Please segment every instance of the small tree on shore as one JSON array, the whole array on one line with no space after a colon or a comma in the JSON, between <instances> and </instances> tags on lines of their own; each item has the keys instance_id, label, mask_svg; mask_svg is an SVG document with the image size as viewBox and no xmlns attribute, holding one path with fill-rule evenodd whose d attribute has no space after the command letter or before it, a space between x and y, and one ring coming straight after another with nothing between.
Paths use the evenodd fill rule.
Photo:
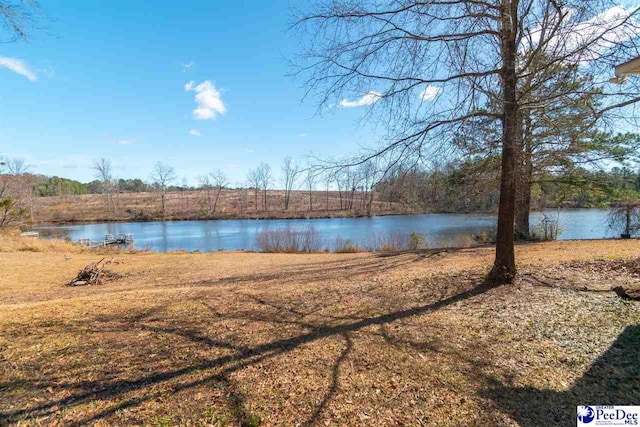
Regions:
<instances>
[{"instance_id":1,"label":"small tree on shore","mask_svg":"<svg viewBox=\"0 0 640 427\"><path fill-rule=\"evenodd\" d=\"M159 161L154 166L150 177L152 182L161 195L162 218L166 217L166 208L165 199L167 190L169 186L176 178L175 169L169 165Z\"/></svg>"},{"instance_id":2,"label":"small tree on shore","mask_svg":"<svg viewBox=\"0 0 640 427\"><path fill-rule=\"evenodd\" d=\"M211 179L209 175L202 175L198 177L198 181L200 185L200 189L204 191L206 196L207 202L207 212L211 212L212 208L212 200L211 196L212 184Z\"/></svg>"},{"instance_id":3,"label":"small tree on shore","mask_svg":"<svg viewBox=\"0 0 640 427\"><path fill-rule=\"evenodd\" d=\"M256 188L262 191L263 207L264 211L268 211L268 205L267 194L268 190L272 183L273 178L270 165L264 162L261 162L258 167L250 172L250 180L254 181ZM257 205L257 198L256 203Z\"/></svg>"},{"instance_id":4,"label":"small tree on shore","mask_svg":"<svg viewBox=\"0 0 640 427\"><path fill-rule=\"evenodd\" d=\"M222 170L218 169L211 173L210 172L211 183L215 190L215 196L213 206L213 212L215 212L222 191L229 183L228 179Z\"/></svg>"},{"instance_id":5,"label":"small tree on shore","mask_svg":"<svg viewBox=\"0 0 640 427\"><path fill-rule=\"evenodd\" d=\"M257 168L255 169L250 169L247 175L247 181L251 189L253 189L254 197L254 207L257 212L258 210L258 193L260 189L261 183L261 177L259 176L259 172Z\"/></svg>"},{"instance_id":6,"label":"small tree on shore","mask_svg":"<svg viewBox=\"0 0 640 427\"><path fill-rule=\"evenodd\" d=\"M314 187L316 183L317 179L317 172L313 168L309 167L306 172L305 179L306 186L308 190L309 203L309 207L310 211L314 211L313 204L313 197Z\"/></svg>"},{"instance_id":7,"label":"small tree on shore","mask_svg":"<svg viewBox=\"0 0 640 427\"><path fill-rule=\"evenodd\" d=\"M3 175L1 171L2 167L0 165L0 228L14 224L30 218L30 211L29 207L35 181L35 176L26 174L24 175Z\"/></svg>"},{"instance_id":8,"label":"small tree on shore","mask_svg":"<svg viewBox=\"0 0 640 427\"><path fill-rule=\"evenodd\" d=\"M112 165L110 160L103 157L94 161L92 168L94 170L94 174L97 179L101 181L107 209L107 213L115 212L115 208L112 195L113 191L113 180Z\"/></svg>"},{"instance_id":9,"label":"small tree on shore","mask_svg":"<svg viewBox=\"0 0 640 427\"><path fill-rule=\"evenodd\" d=\"M635 191L629 190L624 190L618 196L618 200L612 207L609 217L609 225L611 229L623 230L622 236L628 238L633 234L635 234L640 231L640 194Z\"/></svg>"},{"instance_id":10,"label":"small tree on shore","mask_svg":"<svg viewBox=\"0 0 640 427\"><path fill-rule=\"evenodd\" d=\"M298 164L293 161L291 157L288 156L284 159L282 167L284 190L284 209L287 210L289 209L290 200L293 188L294 188L297 178L300 173L300 168Z\"/></svg>"}]
</instances>

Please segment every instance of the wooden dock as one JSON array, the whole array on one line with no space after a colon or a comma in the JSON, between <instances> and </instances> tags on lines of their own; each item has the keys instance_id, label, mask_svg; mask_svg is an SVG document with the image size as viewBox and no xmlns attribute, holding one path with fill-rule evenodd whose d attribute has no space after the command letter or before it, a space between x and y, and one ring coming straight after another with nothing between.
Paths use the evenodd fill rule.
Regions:
<instances>
[{"instance_id":1,"label":"wooden dock","mask_svg":"<svg viewBox=\"0 0 640 427\"><path fill-rule=\"evenodd\" d=\"M28 237L37 238L39 237L39 233L34 231L30 231L28 232L23 232L19 235L22 237Z\"/></svg>"},{"instance_id":2,"label":"wooden dock","mask_svg":"<svg viewBox=\"0 0 640 427\"><path fill-rule=\"evenodd\" d=\"M114 245L124 245L129 244L134 242L133 234L129 233L127 234L122 234L115 236L112 234L106 234L104 239L100 241L94 241L90 239L80 239L77 243L84 246L95 247L104 247Z\"/></svg>"}]
</instances>

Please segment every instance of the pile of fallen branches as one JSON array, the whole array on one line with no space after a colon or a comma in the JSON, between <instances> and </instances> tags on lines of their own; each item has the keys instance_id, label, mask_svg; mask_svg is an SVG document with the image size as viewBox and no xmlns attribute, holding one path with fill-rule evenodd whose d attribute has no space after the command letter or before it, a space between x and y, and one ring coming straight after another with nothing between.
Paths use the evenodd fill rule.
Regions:
<instances>
[{"instance_id":1,"label":"pile of fallen branches","mask_svg":"<svg viewBox=\"0 0 640 427\"><path fill-rule=\"evenodd\" d=\"M114 260L105 261L104 257L100 261L92 263L83 268L73 280L66 285L69 286L78 286L97 285L107 281L116 279L122 277L122 275L116 272L104 268Z\"/></svg>"}]
</instances>

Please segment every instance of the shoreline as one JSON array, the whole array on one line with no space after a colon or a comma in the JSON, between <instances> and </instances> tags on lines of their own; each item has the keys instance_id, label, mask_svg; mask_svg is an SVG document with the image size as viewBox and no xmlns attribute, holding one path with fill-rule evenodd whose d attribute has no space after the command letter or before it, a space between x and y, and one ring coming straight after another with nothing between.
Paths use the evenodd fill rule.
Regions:
<instances>
[{"instance_id":1,"label":"shoreline","mask_svg":"<svg viewBox=\"0 0 640 427\"><path fill-rule=\"evenodd\" d=\"M323 211L317 211L320 215L309 215L309 211L302 211L298 214L278 216L270 215L261 215L259 211L257 215L247 215L243 216L233 215L210 217L176 217L145 219L133 217L128 218L94 219L66 221L34 221L29 224L31 228L70 226L112 223L141 223L164 222L210 221L290 220L340 219L370 218L392 216L444 215L464 215L487 216L497 216L497 211L469 212L433 211L416 212L412 211L401 212L393 211L385 211L377 212L371 215L362 214L351 211L329 211L337 213L333 214ZM605 210L609 208L595 207L569 207L567 208L551 208L532 210L531 214L547 211L581 211L594 209Z\"/></svg>"},{"instance_id":2,"label":"shoreline","mask_svg":"<svg viewBox=\"0 0 640 427\"><path fill-rule=\"evenodd\" d=\"M31 223L32 228L45 227L67 226L112 223L141 223L164 222L208 221L233 221L274 220L304 220L327 219L342 219L369 218L387 216L418 215L431 214L436 212L421 213L403 212L378 212L369 216L364 214L350 214L346 210L344 215L308 215L308 213L302 213L298 215L272 216L267 215L245 216L238 216L234 215L213 217L175 217L151 219L122 218L106 219L93 219L74 221L36 221Z\"/></svg>"}]
</instances>

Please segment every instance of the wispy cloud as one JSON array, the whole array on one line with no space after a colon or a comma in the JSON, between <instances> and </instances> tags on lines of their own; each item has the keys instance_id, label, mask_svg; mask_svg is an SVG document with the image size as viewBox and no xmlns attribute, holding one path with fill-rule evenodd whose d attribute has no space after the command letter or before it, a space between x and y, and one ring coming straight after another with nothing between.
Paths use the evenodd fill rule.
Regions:
<instances>
[{"instance_id":1,"label":"wispy cloud","mask_svg":"<svg viewBox=\"0 0 640 427\"><path fill-rule=\"evenodd\" d=\"M197 130L193 129L192 128L189 132L190 135L193 136L197 137L201 136L201 133Z\"/></svg>"},{"instance_id":2,"label":"wispy cloud","mask_svg":"<svg viewBox=\"0 0 640 427\"><path fill-rule=\"evenodd\" d=\"M244 151L247 153L255 153L255 150L251 148L246 148Z\"/></svg>"},{"instance_id":3,"label":"wispy cloud","mask_svg":"<svg viewBox=\"0 0 640 427\"><path fill-rule=\"evenodd\" d=\"M36 81L37 77L36 73L29 68L24 62L18 59L14 58L4 57L0 57L0 66L23 76L32 81Z\"/></svg>"},{"instance_id":4,"label":"wispy cloud","mask_svg":"<svg viewBox=\"0 0 640 427\"><path fill-rule=\"evenodd\" d=\"M303 132L299 133L298 132L297 136L302 138L307 136L307 133Z\"/></svg>"},{"instance_id":5,"label":"wispy cloud","mask_svg":"<svg viewBox=\"0 0 640 427\"><path fill-rule=\"evenodd\" d=\"M220 91L216 89L214 84L209 79L199 84L197 86L193 80L185 84L184 89L187 91L196 91L195 100L197 106L192 113L194 118L200 120L205 120L214 119L217 115L225 113L226 109L222 100Z\"/></svg>"},{"instance_id":6,"label":"wispy cloud","mask_svg":"<svg viewBox=\"0 0 640 427\"><path fill-rule=\"evenodd\" d=\"M423 101L430 101L435 99L437 95L441 92L442 88L435 86L428 86L424 89L425 90L421 92L420 97Z\"/></svg>"},{"instance_id":7,"label":"wispy cloud","mask_svg":"<svg viewBox=\"0 0 640 427\"><path fill-rule=\"evenodd\" d=\"M373 104L379 100L380 100L382 95L379 93L374 91L370 91L357 100L351 101L344 99L340 101L339 105L344 108L351 108L365 106Z\"/></svg>"},{"instance_id":8,"label":"wispy cloud","mask_svg":"<svg viewBox=\"0 0 640 427\"><path fill-rule=\"evenodd\" d=\"M194 61L189 61L189 62L182 64L182 71L185 72L189 71L193 66L194 65Z\"/></svg>"},{"instance_id":9,"label":"wispy cloud","mask_svg":"<svg viewBox=\"0 0 640 427\"><path fill-rule=\"evenodd\" d=\"M136 140L134 139L124 139L117 141L117 144L122 145L130 145L135 144Z\"/></svg>"}]
</instances>

